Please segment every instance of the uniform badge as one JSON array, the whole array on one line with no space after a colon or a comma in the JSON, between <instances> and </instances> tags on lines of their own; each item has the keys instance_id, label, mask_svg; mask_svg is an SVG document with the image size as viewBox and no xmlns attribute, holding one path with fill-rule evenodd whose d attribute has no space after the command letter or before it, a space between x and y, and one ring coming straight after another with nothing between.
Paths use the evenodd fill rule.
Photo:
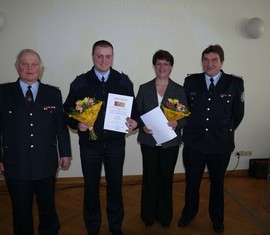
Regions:
<instances>
[{"instance_id":1,"label":"uniform badge","mask_svg":"<svg viewBox=\"0 0 270 235\"><path fill-rule=\"evenodd\" d=\"M45 111L50 110L48 111L53 110L55 109L55 106L43 106L43 110L47 110Z\"/></svg>"},{"instance_id":2,"label":"uniform badge","mask_svg":"<svg viewBox=\"0 0 270 235\"><path fill-rule=\"evenodd\" d=\"M244 92L242 92L241 97L241 102L244 102L245 98L244 96Z\"/></svg>"}]
</instances>

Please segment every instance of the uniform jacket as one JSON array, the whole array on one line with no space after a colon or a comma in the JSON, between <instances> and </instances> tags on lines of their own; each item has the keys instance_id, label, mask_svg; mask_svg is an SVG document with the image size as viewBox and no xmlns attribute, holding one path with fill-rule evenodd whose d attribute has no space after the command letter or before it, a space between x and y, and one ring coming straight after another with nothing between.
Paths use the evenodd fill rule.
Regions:
<instances>
[{"instance_id":1,"label":"uniform jacket","mask_svg":"<svg viewBox=\"0 0 270 235\"><path fill-rule=\"evenodd\" d=\"M65 121L62 104L62 99L60 90L54 87L40 83L36 99L32 108L29 107L20 86L18 79L16 82L0 85L0 133L1 141L0 162L3 162L5 169L5 177L22 180L36 180L51 177L55 174L58 168L58 155L67 157L71 155L69 132Z\"/></svg>"},{"instance_id":2,"label":"uniform jacket","mask_svg":"<svg viewBox=\"0 0 270 235\"><path fill-rule=\"evenodd\" d=\"M95 73L94 68L86 73L80 75L72 82L70 86L70 90L67 98L64 104L64 107L69 127L73 129L78 131L80 145L97 148L104 146L104 142L105 140L107 145L116 146L125 143L125 133L117 132L104 129L104 121L106 112L106 108L108 96L108 93L112 93L122 95L130 96L134 97L133 84L128 77L128 76L115 70L111 68L110 73L108 79L104 85L100 82ZM89 139L89 131L82 132L78 130L78 125L78 121L68 116L71 107L75 107L76 101L84 99L86 97L94 98L103 102L102 106L99 112L97 119L94 124L94 130L98 138L98 139L93 141ZM134 99L131 117L137 121L138 121L138 114L136 105Z\"/></svg>"},{"instance_id":3,"label":"uniform jacket","mask_svg":"<svg viewBox=\"0 0 270 235\"><path fill-rule=\"evenodd\" d=\"M141 116L142 115L150 111L155 108L159 105L157 96L157 92L155 83L156 79L154 79L144 84L140 85L138 93L136 97L136 101L138 106L138 110ZM166 101L169 98L176 99L180 100L178 101L186 106L187 106L187 103L184 88L170 79L169 80L168 86L163 98L162 102ZM184 126L186 122L185 118L177 121L177 127L175 131L178 136L169 141L162 144L163 148L174 146L181 144L181 130ZM156 142L152 135L147 134L143 131L143 127L141 127L137 138L138 142L148 145L153 147L156 146Z\"/></svg>"},{"instance_id":4,"label":"uniform jacket","mask_svg":"<svg viewBox=\"0 0 270 235\"><path fill-rule=\"evenodd\" d=\"M189 108L191 113L186 126L183 131L183 140L184 144L192 148L193 150L205 153L228 153L233 151L235 146L234 141L234 132L242 120L244 113L244 86L243 79L235 76L226 74L222 70L222 74L216 86L212 95L209 94L205 80L205 73L194 74L185 78L184 85L186 92Z\"/></svg>"}]
</instances>

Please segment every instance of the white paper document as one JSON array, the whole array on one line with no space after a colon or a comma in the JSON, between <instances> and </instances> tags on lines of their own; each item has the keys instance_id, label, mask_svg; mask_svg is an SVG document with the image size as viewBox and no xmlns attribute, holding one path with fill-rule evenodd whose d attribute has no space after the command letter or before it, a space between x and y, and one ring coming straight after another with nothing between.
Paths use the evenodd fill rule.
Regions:
<instances>
[{"instance_id":1,"label":"white paper document","mask_svg":"<svg viewBox=\"0 0 270 235\"><path fill-rule=\"evenodd\" d=\"M168 126L168 121L165 116L160 107L157 107L152 110L148 112L141 116L141 118L146 126L153 131L153 136L157 143L157 144L161 144L170 140L176 137L176 133L171 129L173 128Z\"/></svg>"},{"instance_id":2,"label":"white paper document","mask_svg":"<svg viewBox=\"0 0 270 235\"><path fill-rule=\"evenodd\" d=\"M126 118L131 116L131 113L133 101L133 97L116 94L109 93L108 96L104 126L104 129L109 130L126 133L128 133L128 128L125 123L126 123Z\"/></svg>"}]
</instances>

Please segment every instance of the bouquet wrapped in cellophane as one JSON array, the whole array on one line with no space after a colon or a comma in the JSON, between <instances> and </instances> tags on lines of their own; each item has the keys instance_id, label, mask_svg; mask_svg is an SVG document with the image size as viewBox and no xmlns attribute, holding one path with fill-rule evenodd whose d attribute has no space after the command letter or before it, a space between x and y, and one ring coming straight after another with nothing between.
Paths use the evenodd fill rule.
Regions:
<instances>
[{"instance_id":1,"label":"bouquet wrapped in cellophane","mask_svg":"<svg viewBox=\"0 0 270 235\"><path fill-rule=\"evenodd\" d=\"M82 100L78 100L76 103L75 109L74 107L70 108L69 118L70 117L71 117L81 122L87 123L93 125L89 127L89 139L92 140L97 140L97 136L94 131L93 127L94 123L96 120L100 109L102 104L102 101L98 101L93 98L86 97Z\"/></svg>"},{"instance_id":2,"label":"bouquet wrapped in cellophane","mask_svg":"<svg viewBox=\"0 0 270 235\"><path fill-rule=\"evenodd\" d=\"M166 101L161 104L161 106L165 115L169 122L170 121L176 121L181 119L190 115L190 113L188 109L185 105L181 104L178 99L174 99L168 98Z\"/></svg>"}]
</instances>

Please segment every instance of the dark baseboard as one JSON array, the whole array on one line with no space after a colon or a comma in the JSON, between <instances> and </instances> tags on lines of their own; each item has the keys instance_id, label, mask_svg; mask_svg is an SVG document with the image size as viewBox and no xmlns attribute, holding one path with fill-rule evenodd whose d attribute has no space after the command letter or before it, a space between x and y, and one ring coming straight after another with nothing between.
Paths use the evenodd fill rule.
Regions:
<instances>
[{"instance_id":1,"label":"dark baseboard","mask_svg":"<svg viewBox=\"0 0 270 235\"><path fill-rule=\"evenodd\" d=\"M75 186L81 185L85 184L84 183L83 177L59 177L58 179L57 177L56 187L66 186L66 185L70 186L77 185ZM136 185L141 184L142 179L142 175L126 175L124 176L123 177L123 185ZM246 170L238 170L232 171L228 170L225 175L229 175L231 174L235 176L248 176L248 170L244 169ZM175 173L174 178L174 182L178 182L186 180L185 179L185 174L183 173ZM6 184L4 178L5 177L0 177L0 192L3 191L1 190L6 191ZM100 183L101 185L105 185L106 183L104 175L103 177L102 175ZM204 177L208 177L208 173L206 172L205 171L204 176Z\"/></svg>"}]
</instances>

